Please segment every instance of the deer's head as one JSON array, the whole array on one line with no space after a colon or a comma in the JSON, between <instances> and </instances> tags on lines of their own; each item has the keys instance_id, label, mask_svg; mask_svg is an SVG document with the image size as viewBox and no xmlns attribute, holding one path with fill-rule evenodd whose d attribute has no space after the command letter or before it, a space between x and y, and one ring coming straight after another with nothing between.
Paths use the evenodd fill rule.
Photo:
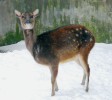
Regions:
<instances>
[{"instance_id":1,"label":"deer's head","mask_svg":"<svg viewBox=\"0 0 112 100\"><path fill-rule=\"evenodd\" d=\"M35 28L34 27L35 22L35 18L36 18L39 12L39 10L37 9L32 13L22 13L17 10L15 10L15 12L16 16L20 19L21 25L24 30L31 29Z\"/></svg>"}]
</instances>

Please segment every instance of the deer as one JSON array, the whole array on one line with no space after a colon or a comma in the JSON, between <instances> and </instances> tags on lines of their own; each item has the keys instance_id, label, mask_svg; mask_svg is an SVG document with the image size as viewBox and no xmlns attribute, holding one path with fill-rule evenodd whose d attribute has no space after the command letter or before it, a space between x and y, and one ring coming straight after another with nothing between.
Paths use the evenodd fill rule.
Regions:
<instances>
[{"instance_id":1,"label":"deer","mask_svg":"<svg viewBox=\"0 0 112 100\"><path fill-rule=\"evenodd\" d=\"M20 11L16 10L15 9L15 14L19 19L23 30L23 34L26 46L26 47L33 57L36 62L40 64L48 66L49 70L50 68L51 78L51 83L52 87L51 96L53 96L55 95L55 91L59 91L57 81L56 79L58 74L59 64L64 61L74 58L77 58L76 61L82 68L84 73L83 74L82 83L80 84L85 85L86 82L86 87L85 91L88 92L89 88L90 66L89 68L88 59L88 57L90 52L94 46L95 42L95 38L90 30L88 30L85 26L81 25L69 24L71 25L62 26L55 29L44 32L42 34L38 35L36 35L34 30L35 24L35 19L39 14L39 9L37 9L30 13L29 12L25 12L21 13Z\"/></svg>"}]
</instances>

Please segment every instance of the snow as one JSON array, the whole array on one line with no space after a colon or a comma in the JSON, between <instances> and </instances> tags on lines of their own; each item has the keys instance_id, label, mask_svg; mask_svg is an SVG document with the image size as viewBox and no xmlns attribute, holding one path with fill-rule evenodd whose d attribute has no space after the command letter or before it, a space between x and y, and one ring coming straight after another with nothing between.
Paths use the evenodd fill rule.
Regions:
<instances>
[{"instance_id":1,"label":"snow","mask_svg":"<svg viewBox=\"0 0 112 100\"><path fill-rule=\"evenodd\" d=\"M18 44L7 45L9 46L4 46L0 47L0 51L6 52L9 51L20 50L25 49L25 42L21 41L21 42L16 43Z\"/></svg>"},{"instance_id":2,"label":"snow","mask_svg":"<svg viewBox=\"0 0 112 100\"><path fill-rule=\"evenodd\" d=\"M54 97L51 97L51 86L50 73L49 69L45 66L36 63L33 59L33 58L27 50L26 51L25 45L23 41L13 45L2 47L0 47L0 50L9 51L5 53L0 53L0 100L112 100L112 44L110 44L96 43L89 56L89 64L91 69L90 84L89 86L90 88L88 93L85 92L85 87L80 84L82 79L83 73L83 71L81 67L73 61L65 62L67 63L60 64L58 78L57 76L57 81L59 86L59 90Z\"/></svg>"}]
</instances>

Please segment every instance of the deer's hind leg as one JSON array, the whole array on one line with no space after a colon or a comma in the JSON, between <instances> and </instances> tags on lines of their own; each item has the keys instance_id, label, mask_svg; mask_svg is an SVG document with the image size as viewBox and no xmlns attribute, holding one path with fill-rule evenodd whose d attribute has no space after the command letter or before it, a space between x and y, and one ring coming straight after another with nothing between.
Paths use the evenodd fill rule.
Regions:
<instances>
[{"instance_id":1,"label":"deer's hind leg","mask_svg":"<svg viewBox=\"0 0 112 100\"><path fill-rule=\"evenodd\" d=\"M81 85L85 85L86 75L85 70L83 73L83 78L81 84Z\"/></svg>"},{"instance_id":2,"label":"deer's hind leg","mask_svg":"<svg viewBox=\"0 0 112 100\"><path fill-rule=\"evenodd\" d=\"M82 80L81 85L85 85L86 75L85 71L84 71ZM79 55L77 55L77 58L75 60L78 65L82 66L81 63L80 62ZM82 68L83 68L84 67L82 67Z\"/></svg>"},{"instance_id":3,"label":"deer's hind leg","mask_svg":"<svg viewBox=\"0 0 112 100\"><path fill-rule=\"evenodd\" d=\"M82 85L84 85L86 80L86 76L87 77L86 90L87 93L89 89L89 82L90 70L88 62L88 54L83 54L83 53L79 55L79 59L80 63L84 70L84 73L82 81Z\"/></svg>"}]
</instances>

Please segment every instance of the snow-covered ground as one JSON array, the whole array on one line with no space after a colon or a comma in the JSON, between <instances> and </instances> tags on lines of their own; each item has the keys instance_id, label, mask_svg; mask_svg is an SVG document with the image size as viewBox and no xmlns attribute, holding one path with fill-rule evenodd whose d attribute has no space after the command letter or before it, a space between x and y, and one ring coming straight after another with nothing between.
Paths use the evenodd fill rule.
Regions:
<instances>
[{"instance_id":1,"label":"snow-covered ground","mask_svg":"<svg viewBox=\"0 0 112 100\"><path fill-rule=\"evenodd\" d=\"M112 100L112 44L110 44L96 43L94 48L92 50L89 57L89 62L91 70L90 83L90 89L88 93L85 92L85 87L81 85L80 84L82 79L83 73L83 72L82 68L73 61L68 62L61 64L60 64L58 77L57 79L59 87L59 90L54 97L51 97L51 88L50 73L48 68L44 66L40 65L35 62L30 54L26 49L23 41L16 44L10 46L0 47L0 50L8 51L12 51L13 52L0 53L0 100Z\"/></svg>"}]
</instances>

